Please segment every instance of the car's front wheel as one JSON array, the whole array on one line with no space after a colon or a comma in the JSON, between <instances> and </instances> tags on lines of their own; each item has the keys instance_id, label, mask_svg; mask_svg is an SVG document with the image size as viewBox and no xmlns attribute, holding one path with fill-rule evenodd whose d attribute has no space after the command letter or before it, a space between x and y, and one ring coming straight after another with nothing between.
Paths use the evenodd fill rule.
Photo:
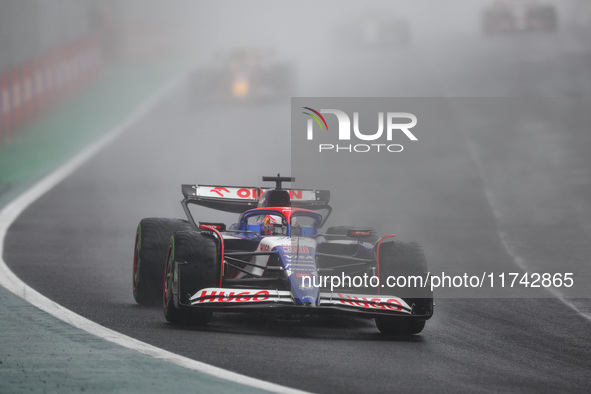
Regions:
<instances>
[{"instance_id":1,"label":"car's front wheel","mask_svg":"<svg viewBox=\"0 0 591 394\"><path fill-rule=\"evenodd\" d=\"M384 316L376 317L376 327L385 335L411 335L420 333L425 326L425 320L431 317L433 310L433 294L428 284L424 283L428 278L426 258L421 247L418 243L386 240L388 241L379 242L376 246L377 263L379 268L380 284L388 284L388 277L405 277L408 284L404 287L382 287L394 295L401 298L413 309L413 313L418 317L401 316Z\"/></svg>"},{"instance_id":2,"label":"car's front wheel","mask_svg":"<svg viewBox=\"0 0 591 394\"><path fill-rule=\"evenodd\" d=\"M217 259L216 245L214 240L196 231L189 230L176 232L170 239L166 261L163 302L164 310L164 315L167 321L177 324L182 323L194 325L205 325L211 320L212 312L208 310L200 310L194 307L190 307L190 297L203 288L216 287L216 277L219 278Z\"/></svg>"},{"instance_id":3,"label":"car's front wheel","mask_svg":"<svg viewBox=\"0 0 591 394\"><path fill-rule=\"evenodd\" d=\"M146 218L141 220L137 227L135 239L133 265L133 282L132 286L134 299L141 305L146 306L158 306L161 302L163 289L162 285L168 245L171 236L176 231L190 228L189 224L186 220L163 218Z\"/></svg>"}]
</instances>

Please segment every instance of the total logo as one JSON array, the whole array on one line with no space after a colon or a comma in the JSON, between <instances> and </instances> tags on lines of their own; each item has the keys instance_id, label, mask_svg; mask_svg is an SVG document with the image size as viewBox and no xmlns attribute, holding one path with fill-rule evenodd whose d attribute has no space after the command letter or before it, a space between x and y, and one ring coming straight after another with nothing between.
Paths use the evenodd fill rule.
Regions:
<instances>
[{"instance_id":1,"label":"total logo","mask_svg":"<svg viewBox=\"0 0 591 394\"><path fill-rule=\"evenodd\" d=\"M412 141L418 141L417 137L409 130L417 125L417 117L413 114L405 112L378 112L378 130L371 133L361 131L359 125L359 112L353 112L353 120L343 111L336 109L322 109L318 111L309 107L302 107L305 111L301 113L310 117L307 122L307 140L314 141L314 130L316 124L320 130L330 133L327 122L323 114L335 115L339 126L336 135L339 143L318 143L318 152L343 152L352 153L385 152L395 153L404 151L403 145L396 143L391 143L393 139L402 136ZM362 141L365 143L345 143L352 141Z\"/></svg>"}]
</instances>

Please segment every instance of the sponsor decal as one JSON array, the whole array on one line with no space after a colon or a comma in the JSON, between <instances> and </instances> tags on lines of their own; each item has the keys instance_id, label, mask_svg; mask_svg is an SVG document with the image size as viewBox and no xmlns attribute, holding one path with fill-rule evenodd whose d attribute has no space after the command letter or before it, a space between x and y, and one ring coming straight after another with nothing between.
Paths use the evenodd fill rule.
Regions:
<instances>
[{"instance_id":1,"label":"sponsor decal","mask_svg":"<svg viewBox=\"0 0 591 394\"><path fill-rule=\"evenodd\" d=\"M208 186L210 187L197 186L196 191L196 196L211 197L216 197L236 199L259 199L268 188L261 188L221 186ZM316 195L314 190L288 190L291 200L316 200Z\"/></svg>"},{"instance_id":2,"label":"sponsor decal","mask_svg":"<svg viewBox=\"0 0 591 394\"><path fill-rule=\"evenodd\" d=\"M309 253L309 248L304 246L299 246L299 248L298 248L294 246L283 246L283 251L286 253L294 254L297 253Z\"/></svg>"},{"instance_id":3,"label":"sponsor decal","mask_svg":"<svg viewBox=\"0 0 591 394\"><path fill-rule=\"evenodd\" d=\"M230 193L230 192L227 188L223 187L216 187L212 189L211 190L210 192L218 194L220 197L224 197L224 194Z\"/></svg>"},{"instance_id":4,"label":"sponsor decal","mask_svg":"<svg viewBox=\"0 0 591 394\"><path fill-rule=\"evenodd\" d=\"M199 300L198 303L223 302L233 302L237 303L248 302L257 302L269 300L270 294L268 290L264 290L256 291L252 290L246 291L231 291L220 289L216 290L210 289L202 289L197 295L197 297L191 297Z\"/></svg>"},{"instance_id":5,"label":"sponsor decal","mask_svg":"<svg viewBox=\"0 0 591 394\"><path fill-rule=\"evenodd\" d=\"M397 304L403 306L399 300L394 298L378 297L368 298L370 297L361 297L353 296L345 294L338 293L339 303L344 305L357 306L366 308L383 309L388 309L398 311L402 311L402 308L396 307L390 304Z\"/></svg>"}]
</instances>

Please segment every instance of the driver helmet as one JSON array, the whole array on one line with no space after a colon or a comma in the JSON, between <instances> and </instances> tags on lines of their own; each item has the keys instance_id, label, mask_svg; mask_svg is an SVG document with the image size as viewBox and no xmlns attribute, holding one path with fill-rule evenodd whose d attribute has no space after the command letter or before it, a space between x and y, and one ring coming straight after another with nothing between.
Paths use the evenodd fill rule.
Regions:
<instances>
[{"instance_id":1,"label":"driver helmet","mask_svg":"<svg viewBox=\"0 0 591 394\"><path fill-rule=\"evenodd\" d=\"M284 230L281 216L273 215L266 215L266 216L263 222L264 232L266 235L281 234ZM278 228L281 228L281 231L278 231Z\"/></svg>"}]
</instances>

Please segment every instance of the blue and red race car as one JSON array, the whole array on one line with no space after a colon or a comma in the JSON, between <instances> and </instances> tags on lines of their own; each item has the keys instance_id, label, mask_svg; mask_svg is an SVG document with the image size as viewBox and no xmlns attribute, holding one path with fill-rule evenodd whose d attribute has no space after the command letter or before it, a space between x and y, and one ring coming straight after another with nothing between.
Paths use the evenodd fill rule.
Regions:
<instances>
[{"instance_id":1,"label":"blue and red race car","mask_svg":"<svg viewBox=\"0 0 591 394\"><path fill-rule=\"evenodd\" d=\"M146 218L139 223L136 234L133 268L133 292L135 300L142 305L163 305L165 318L171 323L186 324L206 324L215 312L278 312L283 315L352 314L375 318L378 329L383 333L393 335L408 335L420 333L433 313L433 296L424 255L419 244L396 241L393 235L379 238L374 229L343 226L330 227L325 231L321 230L332 210L329 205L330 195L328 190L284 189L281 183L294 181L293 177L263 177L263 181L276 182L275 188L198 185L182 185L184 198L181 203L188 219ZM238 222L228 227L223 223L196 222L189 208L191 203L228 212L240 213Z\"/></svg>"}]
</instances>

